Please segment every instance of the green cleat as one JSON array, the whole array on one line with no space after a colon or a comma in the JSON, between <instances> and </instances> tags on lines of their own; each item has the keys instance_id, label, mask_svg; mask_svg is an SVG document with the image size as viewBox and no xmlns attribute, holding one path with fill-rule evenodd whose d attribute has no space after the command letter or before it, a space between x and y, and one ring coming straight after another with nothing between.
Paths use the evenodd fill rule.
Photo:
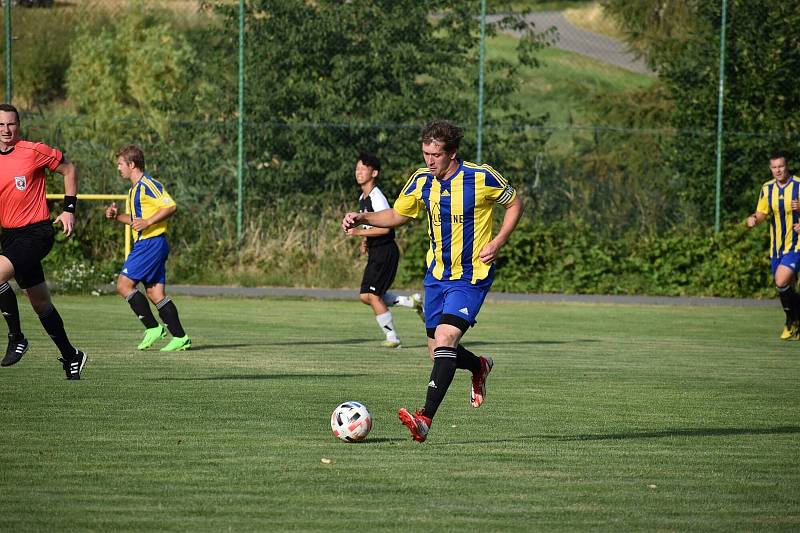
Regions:
<instances>
[{"instance_id":1,"label":"green cleat","mask_svg":"<svg viewBox=\"0 0 800 533\"><path fill-rule=\"evenodd\" d=\"M173 338L167 345L163 347L160 351L164 352L179 351L186 350L190 349L192 345L191 340L188 336L184 336L179 338Z\"/></svg>"},{"instance_id":2,"label":"green cleat","mask_svg":"<svg viewBox=\"0 0 800 533\"><path fill-rule=\"evenodd\" d=\"M165 337L167 333L163 325L159 325L153 328L149 328L145 330L145 334L143 339L140 343L137 348L140 350L145 350L153 345L157 341Z\"/></svg>"}]
</instances>

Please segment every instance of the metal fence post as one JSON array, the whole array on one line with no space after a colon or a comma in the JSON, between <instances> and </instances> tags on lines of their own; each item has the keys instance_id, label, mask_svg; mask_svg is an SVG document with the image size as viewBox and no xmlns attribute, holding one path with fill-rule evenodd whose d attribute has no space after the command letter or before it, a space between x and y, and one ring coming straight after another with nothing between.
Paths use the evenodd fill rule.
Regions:
<instances>
[{"instance_id":1,"label":"metal fence post","mask_svg":"<svg viewBox=\"0 0 800 533\"><path fill-rule=\"evenodd\" d=\"M721 180L722 164L722 155L723 113L724 78L726 34L727 0L722 0L721 28L720 33L719 87L718 94L718 108L716 140L716 181L715 204L715 232L720 233Z\"/></svg>"},{"instance_id":2,"label":"metal fence post","mask_svg":"<svg viewBox=\"0 0 800 533\"><path fill-rule=\"evenodd\" d=\"M13 87L12 80L12 39L11 0L5 0L4 10L5 16L5 65L6 69L5 84L5 103L12 103L12 91Z\"/></svg>"},{"instance_id":3,"label":"metal fence post","mask_svg":"<svg viewBox=\"0 0 800 533\"><path fill-rule=\"evenodd\" d=\"M237 239L242 239L243 207L243 185L244 163L244 142L243 135L244 129L243 125L244 107L244 0L239 0L239 21L238 66L239 70L238 77L238 138L237 163Z\"/></svg>"},{"instance_id":4,"label":"metal fence post","mask_svg":"<svg viewBox=\"0 0 800 533\"><path fill-rule=\"evenodd\" d=\"M482 161L482 140L483 118L484 81L485 45L486 4L486 0L481 0L480 38L479 73L478 102L476 153L476 161L479 165Z\"/></svg>"}]
</instances>

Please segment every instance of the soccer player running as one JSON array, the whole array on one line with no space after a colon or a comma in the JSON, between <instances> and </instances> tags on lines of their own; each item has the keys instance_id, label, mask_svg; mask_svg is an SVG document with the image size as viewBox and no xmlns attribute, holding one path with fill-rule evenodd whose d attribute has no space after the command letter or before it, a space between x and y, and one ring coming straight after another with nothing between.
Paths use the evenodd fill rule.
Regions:
<instances>
[{"instance_id":1,"label":"soccer player running","mask_svg":"<svg viewBox=\"0 0 800 533\"><path fill-rule=\"evenodd\" d=\"M0 309L8 326L8 346L0 365L6 367L17 363L29 348L29 342L22 332L16 295L8 282L13 277L26 295L44 328L61 353L60 361L68 380L79 380L87 358L86 354L71 344L66 333L62 319L52 303L41 262L53 247L55 232L46 201L45 168L64 176L64 210L53 222L62 225L64 234L69 236L73 234L77 199L78 174L76 168L62 152L45 144L20 139L20 118L17 109L9 104L0 104L0 224L2 231L0 239Z\"/></svg>"},{"instance_id":2,"label":"soccer player running","mask_svg":"<svg viewBox=\"0 0 800 533\"><path fill-rule=\"evenodd\" d=\"M424 407L413 414L403 407L398 412L399 418L410 431L413 439L419 442L425 441L434 417L454 377L456 369L466 369L472 373L470 400L472 407L479 407L486 398L486 380L493 366L491 357L478 357L460 344L461 337L476 321L476 317L493 281L494 261L516 226L523 212L523 202L513 187L492 167L463 161L457 157L462 130L450 121L438 120L425 125L421 135L421 145L426 167L418 169L407 181L392 209L371 213L346 213L341 226L346 231L360 224L382 227L397 227L415 218L421 209L427 210L430 242L425 279L425 316L429 353L433 361ZM492 239L492 209L498 203L506 209L501 227L497 235Z\"/></svg>"},{"instance_id":3,"label":"soccer player running","mask_svg":"<svg viewBox=\"0 0 800 533\"><path fill-rule=\"evenodd\" d=\"M417 293L407 296L400 296L387 292L395 277L400 255L395 239L394 229L365 226L347 229L347 235L362 237L361 251L369 256L363 275L359 297L360 301L372 308L378 325L387 337L381 345L388 348L401 348L401 342L396 333L392 314L388 307L398 305L404 307L414 308L424 321L424 315L421 296ZM380 161L374 154L363 152L358 157L355 169L355 178L362 191L359 201L360 212L375 212L385 210L390 208L386 198L376 184L380 169Z\"/></svg>"},{"instance_id":4,"label":"soccer player running","mask_svg":"<svg viewBox=\"0 0 800 533\"><path fill-rule=\"evenodd\" d=\"M145 328L144 337L138 346L138 350L145 350L164 337L168 329L173 338L160 350L166 352L190 349L192 344L181 324L176 306L165 293L166 275L166 263L169 253L169 247L166 239L167 221L177 210L176 204L161 183L145 173L145 160L143 151L136 146L128 145L116 152L118 170L122 179L129 180L131 184L126 205L126 213L119 213L115 202L105 208L105 217L131 226L134 233L134 245L118 277L117 291L128 303ZM139 282L143 283L148 298L155 306L165 326L157 323L146 298L135 288Z\"/></svg>"},{"instance_id":5,"label":"soccer player running","mask_svg":"<svg viewBox=\"0 0 800 533\"><path fill-rule=\"evenodd\" d=\"M756 211L746 219L747 228L752 228L770 217L770 246L771 268L774 280L785 315L785 325L779 337L783 340L800 340L800 297L796 291L797 272L800 267L800 220L798 213L798 199L800 195L800 178L792 176L788 168L788 157L784 152L778 151L769 155L769 166L773 178L762 185L757 205Z\"/></svg>"}]
</instances>

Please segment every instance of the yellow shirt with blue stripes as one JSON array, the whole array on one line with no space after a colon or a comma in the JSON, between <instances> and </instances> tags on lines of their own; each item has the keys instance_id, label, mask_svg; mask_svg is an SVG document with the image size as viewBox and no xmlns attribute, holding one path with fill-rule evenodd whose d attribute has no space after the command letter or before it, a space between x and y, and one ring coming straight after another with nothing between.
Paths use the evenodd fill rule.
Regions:
<instances>
[{"instance_id":1,"label":"yellow shirt with blue stripes","mask_svg":"<svg viewBox=\"0 0 800 533\"><path fill-rule=\"evenodd\" d=\"M133 219L148 219L161 209L177 205L160 182L145 174L139 180L129 191L126 203L126 211ZM147 239L164 234L167 228L167 220L163 220L150 226L139 232L133 230L135 241Z\"/></svg>"},{"instance_id":2,"label":"yellow shirt with blue stripes","mask_svg":"<svg viewBox=\"0 0 800 533\"><path fill-rule=\"evenodd\" d=\"M800 236L792 230L792 226L798 222L798 212L793 212L791 208L791 201L798 201L800 194L800 178L793 176L782 186L775 179L765 182L761 189L756 211L771 217L770 222L770 258L778 258L789 252L795 252L800 250Z\"/></svg>"},{"instance_id":3,"label":"yellow shirt with blue stripes","mask_svg":"<svg viewBox=\"0 0 800 533\"><path fill-rule=\"evenodd\" d=\"M488 277L491 267L480 260L479 253L492 238L492 212L494 204L509 205L516 197L516 191L503 176L490 166L461 161L457 170L449 179L443 180L434 177L427 168L419 168L407 181L394 205L395 212L414 219L423 208L428 212L428 228L430 247L427 255L428 275L438 280L465 280L474 284Z\"/></svg>"}]
</instances>

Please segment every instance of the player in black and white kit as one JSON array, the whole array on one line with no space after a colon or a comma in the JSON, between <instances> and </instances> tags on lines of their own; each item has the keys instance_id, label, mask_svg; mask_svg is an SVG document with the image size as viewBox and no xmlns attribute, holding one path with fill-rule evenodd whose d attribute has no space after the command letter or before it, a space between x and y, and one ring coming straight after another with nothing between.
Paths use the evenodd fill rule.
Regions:
<instances>
[{"instance_id":1,"label":"player in black and white kit","mask_svg":"<svg viewBox=\"0 0 800 533\"><path fill-rule=\"evenodd\" d=\"M388 307L397 305L414 308L424 321L424 315L421 296L417 293L407 296L398 296L387 292L395 277L400 255L395 239L394 229L364 226L348 230L347 235L362 237L361 251L369 256L362 280L359 298L361 302L372 307L377 323L387 338L381 343L386 348L401 348L401 342L396 333L392 315ZM359 199L359 212L376 212L390 208L387 199L375 184L380 171L380 161L375 155L368 153L360 153L355 170L356 181L363 191Z\"/></svg>"}]
</instances>

